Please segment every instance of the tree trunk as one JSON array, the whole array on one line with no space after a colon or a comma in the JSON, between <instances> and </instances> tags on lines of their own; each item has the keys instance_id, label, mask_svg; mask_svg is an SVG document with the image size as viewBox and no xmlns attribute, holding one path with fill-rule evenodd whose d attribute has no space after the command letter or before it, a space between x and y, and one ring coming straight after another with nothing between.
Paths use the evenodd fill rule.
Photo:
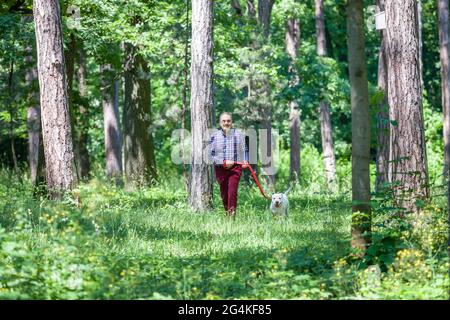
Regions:
<instances>
[{"instance_id":1,"label":"tree trunk","mask_svg":"<svg viewBox=\"0 0 450 320\"><path fill-rule=\"evenodd\" d=\"M332 191L334 190L336 168L335 163L335 158L333 146L332 128L330 110L328 105L325 101L321 101L318 109L319 113L319 118L320 122L322 143L323 151L323 157L325 166L326 176L328 188Z\"/></svg>"},{"instance_id":2,"label":"tree trunk","mask_svg":"<svg viewBox=\"0 0 450 320\"><path fill-rule=\"evenodd\" d=\"M370 188L369 168L370 160L370 124L368 90L368 86L365 56L364 20L363 15L363 0L348 0L347 7L347 31L349 72L351 88L352 124L352 210L352 238L351 243L353 248L360 250L364 253L371 241L370 233L371 227Z\"/></svg>"},{"instance_id":3,"label":"tree trunk","mask_svg":"<svg viewBox=\"0 0 450 320\"><path fill-rule=\"evenodd\" d=\"M326 171L327 183L329 190L334 191L334 185L336 168L334 150L332 135L332 129L330 107L326 101L322 100L319 105L318 112L319 110L319 120L321 129L322 141L322 146L325 170ZM327 55L327 44L324 14L324 9L323 0L316 0L315 3L316 28L317 46L317 53L319 57L323 57Z\"/></svg>"},{"instance_id":4,"label":"tree trunk","mask_svg":"<svg viewBox=\"0 0 450 320\"><path fill-rule=\"evenodd\" d=\"M260 124L261 129L266 130L267 152L267 157L273 158L272 147L272 132L271 119L272 115L270 93L270 87L268 78L266 77L261 80L260 89L261 87L260 93L264 101L267 101L262 107L261 113L262 117ZM262 30L264 42L263 44L267 44L270 30L270 23L272 8L274 4L274 0L258 0L258 22ZM265 177L266 182L269 190L275 190L275 174L273 174L271 168L275 165L273 159L268 163L262 164L261 169L262 173Z\"/></svg>"},{"instance_id":5,"label":"tree trunk","mask_svg":"<svg viewBox=\"0 0 450 320\"><path fill-rule=\"evenodd\" d=\"M81 179L86 179L89 177L90 167L90 163L89 154L87 149L88 137L89 119L87 109L87 103L86 66L86 61L83 49L79 46L76 58L78 66L77 72L77 76L79 93L79 97L77 105L78 107L76 111L76 121L74 133L75 133L75 157L77 165L78 175Z\"/></svg>"},{"instance_id":6,"label":"tree trunk","mask_svg":"<svg viewBox=\"0 0 450 320\"><path fill-rule=\"evenodd\" d=\"M33 51L34 45L30 43L25 49L25 54L24 61L26 70L25 77L25 82L27 90L26 102L28 106L27 115L28 149L28 161L30 173L30 179L33 186L37 186L38 182L42 175L43 150L41 128L41 120L39 102L39 94L36 90L37 86L37 69L36 62L33 56ZM22 17L22 24L33 23L33 15Z\"/></svg>"},{"instance_id":7,"label":"tree trunk","mask_svg":"<svg viewBox=\"0 0 450 320\"><path fill-rule=\"evenodd\" d=\"M386 2L387 44L389 101L390 110L390 120L395 122L391 125L390 148L390 158L392 162L392 182L399 185L394 189L397 205L403 207L408 211L419 212L416 200L428 198L428 176L424 129L424 124L422 108L422 91L420 77L419 46L419 40L417 22L417 7L416 0L394 0Z\"/></svg>"},{"instance_id":8,"label":"tree trunk","mask_svg":"<svg viewBox=\"0 0 450 320\"><path fill-rule=\"evenodd\" d=\"M300 133L300 111L298 103L292 96L289 102L288 102L290 110L289 118L290 136L290 179L293 181L297 181L300 177ZM299 78L293 65L297 57L297 52L300 42L300 24L298 19L288 19L286 26L286 31L285 40L287 53L288 53L292 60L288 71L293 75L289 82L289 87L292 88L297 86L299 82Z\"/></svg>"},{"instance_id":9,"label":"tree trunk","mask_svg":"<svg viewBox=\"0 0 450 320\"><path fill-rule=\"evenodd\" d=\"M270 29L270 23L272 8L274 4L274 0L258 0L258 18L259 22L262 27L264 37L267 38L269 37Z\"/></svg>"},{"instance_id":10,"label":"tree trunk","mask_svg":"<svg viewBox=\"0 0 450 320\"><path fill-rule=\"evenodd\" d=\"M7 102L9 117L10 115L9 128L9 136L11 151L12 160L13 160L14 171L18 173L18 165L17 156L15 150L15 137L14 132L15 112L15 108L13 107L14 95L14 91L13 87L14 83L14 57L11 58L8 75L8 102Z\"/></svg>"},{"instance_id":11,"label":"tree trunk","mask_svg":"<svg viewBox=\"0 0 450 320\"><path fill-rule=\"evenodd\" d=\"M317 54L320 56L327 56L327 45L325 27L324 9L323 0L315 0L315 17L316 27L317 49Z\"/></svg>"},{"instance_id":12,"label":"tree trunk","mask_svg":"<svg viewBox=\"0 0 450 320\"><path fill-rule=\"evenodd\" d=\"M441 78L442 98L443 121L444 155L444 164L443 169L444 177L444 181L447 181L447 194L448 216L447 225L449 226L448 231L448 239L447 243L448 247L448 254L450 257L450 64L449 60L450 50L450 32L449 9L449 0L438 0L439 37L440 45Z\"/></svg>"},{"instance_id":13,"label":"tree trunk","mask_svg":"<svg viewBox=\"0 0 450 320\"><path fill-rule=\"evenodd\" d=\"M205 159L209 158L207 144L209 140L208 131L212 124L213 90L213 5L212 0L198 0L192 2L192 33L191 52L192 56L191 67L191 99L190 103L191 113L191 131L192 137L191 146L192 150L191 161L191 171L189 191L189 203L193 210L198 211L202 211L209 210L212 206L212 174L210 166L206 163Z\"/></svg>"},{"instance_id":14,"label":"tree trunk","mask_svg":"<svg viewBox=\"0 0 450 320\"><path fill-rule=\"evenodd\" d=\"M388 80L387 73L388 75L386 52L386 30L381 30L380 35L381 40L380 47L378 65L378 82L377 84L378 88L384 95L383 99L380 99L378 104L377 121L377 141L376 164L376 175L375 188L377 192L381 192L383 190L383 186L386 186L389 182L389 131L390 127L389 122L388 87ZM377 0L377 11L380 12L385 10L384 0Z\"/></svg>"},{"instance_id":15,"label":"tree trunk","mask_svg":"<svg viewBox=\"0 0 450 320\"><path fill-rule=\"evenodd\" d=\"M30 179L33 186L37 186L41 173L43 156L41 133L41 119L38 94L34 89L36 88L37 76L37 70L33 55L33 46L29 45L25 49L26 54L24 59L27 69L25 76L25 82L29 91L27 95L27 105L29 105L27 112L28 151L28 159L30 174ZM24 19L24 23L28 22Z\"/></svg>"},{"instance_id":16,"label":"tree trunk","mask_svg":"<svg viewBox=\"0 0 450 320\"><path fill-rule=\"evenodd\" d=\"M184 68L183 73L184 77L183 84L182 101L181 124L181 129L182 129L180 138L181 142L181 157L183 161L182 165L183 177L186 189L186 192L189 192L189 180L187 167L184 160L185 158L185 139L184 132L186 124L186 114L188 106L187 105L189 78L189 31L189 3L187 0L186 5L186 31L185 36L184 59ZM237 2L238 6L240 4Z\"/></svg>"},{"instance_id":17,"label":"tree trunk","mask_svg":"<svg viewBox=\"0 0 450 320\"><path fill-rule=\"evenodd\" d=\"M76 135L76 119L75 96L74 86L75 64L75 57L76 53L77 43L75 36L73 32L69 33L69 41L67 46L67 50L64 52L67 86L68 103L69 107L69 113L71 121L71 131L73 144L75 173L78 181L80 180L76 149L77 151L76 142L77 142Z\"/></svg>"},{"instance_id":18,"label":"tree trunk","mask_svg":"<svg viewBox=\"0 0 450 320\"><path fill-rule=\"evenodd\" d=\"M64 192L71 189L76 182L73 173L73 164L74 158L73 154L67 91L67 85L65 75L65 64L63 50L63 44L60 15L59 0L34 0L33 8L36 34L38 65L38 69L43 137L46 167L46 179L51 198L61 198Z\"/></svg>"},{"instance_id":19,"label":"tree trunk","mask_svg":"<svg viewBox=\"0 0 450 320\"><path fill-rule=\"evenodd\" d=\"M110 64L100 66L100 72L102 76L102 83L101 88L103 104L104 129L106 168L107 176L115 180L116 185L120 185L122 177L122 146L119 114L118 105L115 100L115 92L117 89L117 84L114 80L113 71Z\"/></svg>"},{"instance_id":20,"label":"tree trunk","mask_svg":"<svg viewBox=\"0 0 450 320\"><path fill-rule=\"evenodd\" d=\"M444 157L444 165L443 169L444 175L447 179L450 177L449 173L450 167L450 60L450 37L449 4L449 0L438 0L439 31L440 49L441 77L442 99L443 121Z\"/></svg>"},{"instance_id":21,"label":"tree trunk","mask_svg":"<svg viewBox=\"0 0 450 320\"><path fill-rule=\"evenodd\" d=\"M421 86L422 88L424 87L423 80L423 37L422 28L423 30L422 21L422 0L417 0L417 25L418 31L419 51L419 73Z\"/></svg>"},{"instance_id":22,"label":"tree trunk","mask_svg":"<svg viewBox=\"0 0 450 320\"><path fill-rule=\"evenodd\" d=\"M68 93L69 104L71 113L71 118L73 121L73 111L72 104L74 99L73 94L73 83L75 68L76 41L74 34L70 33L68 46L65 52L66 70Z\"/></svg>"},{"instance_id":23,"label":"tree trunk","mask_svg":"<svg viewBox=\"0 0 450 320\"><path fill-rule=\"evenodd\" d=\"M127 42L125 45L125 94L124 115L123 119L124 123L124 146L125 188L129 191L134 190L139 187L151 184L156 178L156 168L153 139L150 131L151 119L150 71L144 58L137 52L137 48Z\"/></svg>"},{"instance_id":24,"label":"tree trunk","mask_svg":"<svg viewBox=\"0 0 450 320\"><path fill-rule=\"evenodd\" d=\"M27 115L28 146L28 159L30 170L30 179L33 186L36 186L38 182L40 163L40 136L41 128L40 124L41 120L40 110L39 106L33 106L28 108Z\"/></svg>"}]
</instances>

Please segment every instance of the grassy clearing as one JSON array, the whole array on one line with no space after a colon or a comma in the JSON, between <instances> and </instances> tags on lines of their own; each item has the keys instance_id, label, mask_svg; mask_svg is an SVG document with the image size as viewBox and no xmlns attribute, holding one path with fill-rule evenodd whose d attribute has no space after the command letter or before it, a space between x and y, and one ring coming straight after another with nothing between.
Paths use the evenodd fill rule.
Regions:
<instances>
[{"instance_id":1,"label":"grassy clearing","mask_svg":"<svg viewBox=\"0 0 450 320\"><path fill-rule=\"evenodd\" d=\"M222 212L217 191L215 197L215 211L207 214L191 213L186 204L186 194L178 181L131 193L126 193L97 178L75 190L80 202L68 198L61 203L34 197L28 184L3 172L0 179L0 298L153 299L301 299L405 298L447 299L448 265L442 255L442 247L432 250L433 257L422 255L412 259L411 255L423 253L412 244L400 247L379 246L386 238L381 237L377 249L392 257L392 261L378 260L378 264L388 266L380 273L367 261L351 259L349 243L351 213L349 197L315 193L307 189L295 190L290 196L291 211L289 219L273 218L268 210L268 203L253 188L250 193L243 182L240 187L239 210L235 221L229 219ZM420 273L411 275L406 263L418 261L420 265L413 265Z\"/></svg>"}]
</instances>

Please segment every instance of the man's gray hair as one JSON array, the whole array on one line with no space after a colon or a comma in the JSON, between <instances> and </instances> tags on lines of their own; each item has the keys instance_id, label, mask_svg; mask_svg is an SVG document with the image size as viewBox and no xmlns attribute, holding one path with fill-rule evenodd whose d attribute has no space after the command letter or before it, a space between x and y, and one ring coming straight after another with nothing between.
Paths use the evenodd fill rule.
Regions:
<instances>
[{"instance_id":1,"label":"man's gray hair","mask_svg":"<svg viewBox=\"0 0 450 320\"><path fill-rule=\"evenodd\" d=\"M229 112L222 112L219 117L219 120L220 122L223 115L227 115L230 116L231 120L232 118L232 114Z\"/></svg>"}]
</instances>

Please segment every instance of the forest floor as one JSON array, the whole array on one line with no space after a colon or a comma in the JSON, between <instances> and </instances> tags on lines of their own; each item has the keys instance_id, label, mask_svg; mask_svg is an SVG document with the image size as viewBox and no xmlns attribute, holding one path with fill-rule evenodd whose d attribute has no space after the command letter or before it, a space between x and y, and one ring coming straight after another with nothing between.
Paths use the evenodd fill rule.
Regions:
<instances>
[{"instance_id":1,"label":"forest floor","mask_svg":"<svg viewBox=\"0 0 450 320\"><path fill-rule=\"evenodd\" d=\"M253 187L251 191L242 182L240 187L239 208L235 221L227 217L222 210L216 186L214 199L216 210L206 214L193 213L189 210L183 185L178 181L127 193L100 179L93 179L89 184L81 184L74 192L76 198L68 197L62 202L51 201L39 196L34 196L29 183L2 171L0 177L0 298L57 299L448 299L448 259L441 240L432 239L428 250L391 232L374 232L375 244L368 258L362 259L351 256L350 239L351 207L350 195L319 194L297 189L290 194L290 214L288 218L273 218L268 209L269 204ZM440 229L440 238L447 229ZM436 212L442 209L436 204Z\"/></svg>"}]
</instances>

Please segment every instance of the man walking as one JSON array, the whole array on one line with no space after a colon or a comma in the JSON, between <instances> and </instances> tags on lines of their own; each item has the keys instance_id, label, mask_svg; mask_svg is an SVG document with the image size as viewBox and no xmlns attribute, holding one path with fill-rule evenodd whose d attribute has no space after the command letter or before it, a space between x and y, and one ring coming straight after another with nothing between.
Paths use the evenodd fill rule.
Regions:
<instances>
[{"instance_id":1,"label":"man walking","mask_svg":"<svg viewBox=\"0 0 450 320\"><path fill-rule=\"evenodd\" d=\"M236 213L238 185L242 174L242 169L248 167L247 158L248 158L245 147L245 137L240 131L233 128L231 114L227 112L223 112L220 116L220 128L215 131L211 137L211 154L214 165L215 176L220 187L220 192L225 211L230 217L234 218Z\"/></svg>"}]
</instances>

